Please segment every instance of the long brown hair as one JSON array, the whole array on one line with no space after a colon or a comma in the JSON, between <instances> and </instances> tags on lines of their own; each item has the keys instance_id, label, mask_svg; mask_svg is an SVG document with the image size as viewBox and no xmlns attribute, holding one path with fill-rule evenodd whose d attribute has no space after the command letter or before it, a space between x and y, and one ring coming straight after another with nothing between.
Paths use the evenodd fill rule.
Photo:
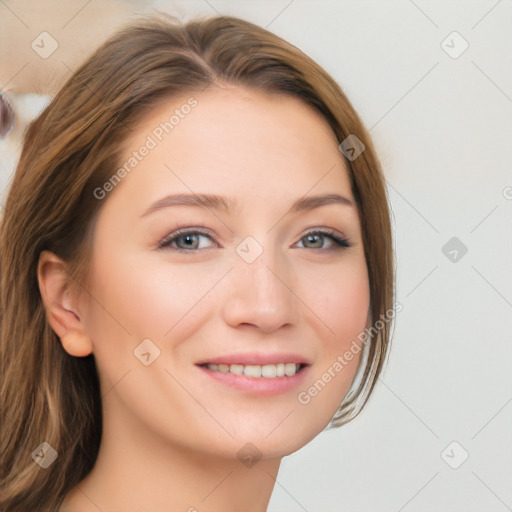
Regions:
<instances>
[{"instance_id":1,"label":"long brown hair","mask_svg":"<svg viewBox=\"0 0 512 512\"><path fill-rule=\"evenodd\" d=\"M7 512L57 511L67 492L90 472L98 454L102 424L100 386L93 355L78 359L67 354L47 321L37 280L37 264L41 251L50 250L68 263L77 290L87 282L91 231L102 203L92 191L106 182L121 162L121 145L134 125L158 102L180 94L203 90L211 84L224 83L297 97L318 111L327 121L341 144L350 134L362 141L366 148L357 159L346 158L352 190L358 206L370 286L372 319L378 318L391 307L394 296L394 276L390 220L384 179L370 136L338 84L320 66L293 45L252 23L233 17L198 18L185 24L163 13L133 22L104 43L75 73L27 130L22 153L7 197L0 227L1 316L0 345L1 366L0 403L2 416L0 478L0 510ZM340 426L355 417L364 405L384 364L391 336L387 321L368 344L368 358L357 391L346 397L329 426ZM59 454L55 462L45 469L36 464L31 453L45 441Z\"/></svg>"}]
</instances>

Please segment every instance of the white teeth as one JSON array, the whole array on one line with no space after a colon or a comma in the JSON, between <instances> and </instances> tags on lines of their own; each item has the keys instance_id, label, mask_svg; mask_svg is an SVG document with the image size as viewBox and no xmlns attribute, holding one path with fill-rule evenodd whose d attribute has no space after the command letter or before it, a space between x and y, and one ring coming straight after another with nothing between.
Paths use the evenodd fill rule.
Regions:
<instances>
[{"instance_id":1,"label":"white teeth","mask_svg":"<svg viewBox=\"0 0 512 512\"><path fill-rule=\"evenodd\" d=\"M257 365L248 365L244 367L244 375L251 377L261 377L261 366Z\"/></svg>"},{"instance_id":2,"label":"white teeth","mask_svg":"<svg viewBox=\"0 0 512 512\"><path fill-rule=\"evenodd\" d=\"M239 375L243 375L244 373L244 366L240 364L231 364L230 367L230 373L236 374Z\"/></svg>"},{"instance_id":3,"label":"white teeth","mask_svg":"<svg viewBox=\"0 0 512 512\"><path fill-rule=\"evenodd\" d=\"M208 364L207 368L213 371L217 371L223 373L231 373L237 375L244 375L249 377L262 378L272 378L288 376L294 376L298 371L301 365L293 363L279 363L277 364L258 365L226 364Z\"/></svg>"},{"instance_id":4,"label":"white teeth","mask_svg":"<svg viewBox=\"0 0 512 512\"><path fill-rule=\"evenodd\" d=\"M274 365L268 364L270 365L265 365L261 367L261 375L266 378L273 378L277 376L277 369L276 365Z\"/></svg>"},{"instance_id":5,"label":"white teeth","mask_svg":"<svg viewBox=\"0 0 512 512\"><path fill-rule=\"evenodd\" d=\"M289 376L293 376L296 373L297 369L295 364L293 363L288 363L286 364L285 365L285 375Z\"/></svg>"}]
</instances>

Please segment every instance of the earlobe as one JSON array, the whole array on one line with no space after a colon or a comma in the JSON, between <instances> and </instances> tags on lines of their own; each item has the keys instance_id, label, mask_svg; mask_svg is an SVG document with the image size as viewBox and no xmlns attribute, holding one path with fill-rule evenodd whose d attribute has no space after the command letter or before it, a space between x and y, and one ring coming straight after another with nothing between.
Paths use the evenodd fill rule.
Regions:
<instances>
[{"instance_id":1,"label":"earlobe","mask_svg":"<svg viewBox=\"0 0 512 512\"><path fill-rule=\"evenodd\" d=\"M60 337L63 348L71 355L78 357L83 357L87 356L93 352L92 340L84 331L72 330L67 332L62 336Z\"/></svg>"},{"instance_id":2,"label":"earlobe","mask_svg":"<svg viewBox=\"0 0 512 512\"><path fill-rule=\"evenodd\" d=\"M74 305L75 301L69 290L69 278L65 262L53 253L45 250L40 255L37 270L38 282L43 304L45 308L47 321L52 329L61 340L63 348L71 355L78 357L88 356L92 351L92 341L86 332L77 309Z\"/></svg>"}]
</instances>

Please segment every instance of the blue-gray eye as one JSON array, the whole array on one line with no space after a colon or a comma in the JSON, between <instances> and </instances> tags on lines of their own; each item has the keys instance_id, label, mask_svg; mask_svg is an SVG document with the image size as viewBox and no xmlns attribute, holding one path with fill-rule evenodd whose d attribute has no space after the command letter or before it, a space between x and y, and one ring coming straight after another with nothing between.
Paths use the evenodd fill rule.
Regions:
<instances>
[{"instance_id":1,"label":"blue-gray eye","mask_svg":"<svg viewBox=\"0 0 512 512\"><path fill-rule=\"evenodd\" d=\"M208 231L204 231L194 228L192 229L180 229L172 233L159 242L157 246L158 249L173 250L180 252L197 252L198 250L208 248L208 246L201 246L200 238L216 241L215 237ZM331 230L315 230L309 232L300 239L299 242L306 241L307 247L304 244L298 248L318 250L322 252L351 247L351 245L347 239L336 234ZM325 240L331 240L330 247L325 248Z\"/></svg>"},{"instance_id":2,"label":"blue-gray eye","mask_svg":"<svg viewBox=\"0 0 512 512\"><path fill-rule=\"evenodd\" d=\"M340 247L347 248L351 246L347 239L336 235L333 231L329 230L317 230L315 231L311 231L301 238L301 241L307 240L306 244L311 244L314 246L304 247L307 248L325 250L333 250ZM335 245L328 248L324 248L324 243L325 239L329 239Z\"/></svg>"},{"instance_id":3,"label":"blue-gray eye","mask_svg":"<svg viewBox=\"0 0 512 512\"><path fill-rule=\"evenodd\" d=\"M179 230L174 232L170 236L165 238L158 244L158 248L173 249L180 251L193 251L204 248L204 246L200 246L200 237L208 239L213 239L213 236L206 232L200 231L196 230ZM176 247L172 247L174 243Z\"/></svg>"}]
</instances>

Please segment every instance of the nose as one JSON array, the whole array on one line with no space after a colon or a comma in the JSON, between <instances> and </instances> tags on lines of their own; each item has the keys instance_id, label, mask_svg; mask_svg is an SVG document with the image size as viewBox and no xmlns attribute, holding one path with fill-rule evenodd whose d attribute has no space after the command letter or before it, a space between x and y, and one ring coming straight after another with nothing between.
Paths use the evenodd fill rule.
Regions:
<instances>
[{"instance_id":1,"label":"nose","mask_svg":"<svg viewBox=\"0 0 512 512\"><path fill-rule=\"evenodd\" d=\"M286 262L270 249L264 249L261 255L252 264L245 261L237 255L235 267L231 273L231 280L227 290L227 295L222 307L222 313L225 321L232 327L249 326L266 333L271 333L285 326L296 324L299 313L298 299L293 289L295 280L290 267L286 267Z\"/></svg>"}]
</instances>

